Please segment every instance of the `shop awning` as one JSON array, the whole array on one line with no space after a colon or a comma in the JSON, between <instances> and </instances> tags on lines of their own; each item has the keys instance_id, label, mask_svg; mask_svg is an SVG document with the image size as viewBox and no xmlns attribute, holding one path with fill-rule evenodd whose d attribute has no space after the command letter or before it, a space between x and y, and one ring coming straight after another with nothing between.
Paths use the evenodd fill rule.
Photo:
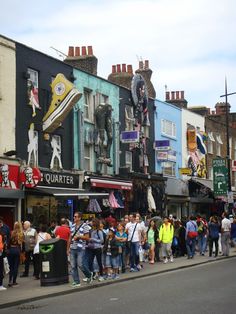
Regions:
<instances>
[{"instance_id":1,"label":"shop awning","mask_svg":"<svg viewBox=\"0 0 236 314\"><path fill-rule=\"evenodd\" d=\"M213 181L208 179L204 179L195 177L191 177L191 179L194 183L195 182L199 183L212 190L213 192Z\"/></svg>"},{"instance_id":2,"label":"shop awning","mask_svg":"<svg viewBox=\"0 0 236 314\"><path fill-rule=\"evenodd\" d=\"M19 189L14 189L0 188L0 198L18 199L23 199L24 197L24 191Z\"/></svg>"},{"instance_id":3,"label":"shop awning","mask_svg":"<svg viewBox=\"0 0 236 314\"><path fill-rule=\"evenodd\" d=\"M90 178L91 186L94 187L98 187L111 189L128 190L132 190L132 182L130 181L109 180L106 179Z\"/></svg>"},{"instance_id":4,"label":"shop awning","mask_svg":"<svg viewBox=\"0 0 236 314\"><path fill-rule=\"evenodd\" d=\"M109 195L109 193L104 193L87 191L82 189L69 189L56 187L52 187L36 186L38 187L33 190L37 190L35 191L38 192L49 195L52 195L56 197L78 198L82 199L83 198L107 198Z\"/></svg>"}]
</instances>

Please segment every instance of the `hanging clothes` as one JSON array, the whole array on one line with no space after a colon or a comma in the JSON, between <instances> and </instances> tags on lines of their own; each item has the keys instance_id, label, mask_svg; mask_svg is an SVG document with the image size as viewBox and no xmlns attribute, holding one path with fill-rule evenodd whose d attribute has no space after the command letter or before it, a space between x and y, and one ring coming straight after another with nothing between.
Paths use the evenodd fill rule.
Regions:
<instances>
[{"instance_id":1,"label":"hanging clothes","mask_svg":"<svg viewBox=\"0 0 236 314\"><path fill-rule=\"evenodd\" d=\"M101 213L102 211L100 206L97 200L95 199L90 199L87 209L88 212L97 213Z\"/></svg>"},{"instance_id":2,"label":"hanging clothes","mask_svg":"<svg viewBox=\"0 0 236 314\"><path fill-rule=\"evenodd\" d=\"M156 212L156 206L155 201L152 194L152 190L151 186L148 186L147 189L147 195L148 207L148 211L151 212Z\"/></svg>"},{"instance_id":3,"label":"hanging clothes","mask_svg":"<svg viewBox=\"0 0 236 314\"><path fill-rule=\"evenodd\" d=\"M114 195L114 191L111 191L109 195L109 201L111 208L116 209L114 208L119 208L119 205Z\"/></svg>"},{"instance_id":4,"label":"hanging clothes","mask_svg":"<svg viewBox=\"0 0 236 314\"><path fill-rule=\"evenodd\" d=\"M119 208L124 208L124 204L123 197L121 192L117 190L117 191L114 192L114 195L116 199L119 206Z\"/></svg>"},{"instance_id":5,"label":"hanging clothes","mask_svg":"<svg viewBox=\"0 0 236 314\"><path fill-rule=\"evenodd\" d=\"M110 208L110 206L111 208L110 203L108 199L102 199L102 205L105 207Z\"/></svg>"}]
</instances>

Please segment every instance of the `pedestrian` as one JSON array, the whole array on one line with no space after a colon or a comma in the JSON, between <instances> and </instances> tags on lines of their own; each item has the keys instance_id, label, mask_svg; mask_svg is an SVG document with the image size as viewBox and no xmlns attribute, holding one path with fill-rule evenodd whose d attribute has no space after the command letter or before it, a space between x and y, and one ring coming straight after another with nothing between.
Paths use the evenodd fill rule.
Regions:
<instances>
[{"instance_id":1,"label":"pedestrian","mask_svg":"<svg viewBox=\"0 0 236 314\"><path fill-rule=\"evenodd\" d=\"M99 269L99 276L98 281L104 281L103 274L102 254L102 250L104 242L104 238L102 230L100 230L100 223L99 219L95 218L92 221L92 228L90 232L90 236L88 241L86 253L88 257L88 267L93 277L93 267L94 257L96 257L98 263Z\"/></svg>"},{"instance_id":2,"label":"pedestrian","mask_svg":"<svg viewBox=\"0 0 236 314\"><path fill-rule=\"evenodd\" d=\"M3 282L4 274L3 276L4 264L3 260L4 254L4 250L5 242L4 244L5 240L4 239L5 235L2 231L1 229L0 232L0 291L4 291L7 289L3 286Z\"/></svg>"},{"instance_id":3,"label":"pedestrian","mask_svg":"<svg viewBox=\"0 0 236 314\"><path fill-rule=\"evenodd\" d=\"M18 273L18 271L20 260L20 254L22 250L23 240L24 242L24 237L23 230L21 222L16 222L14 223L13 232L12 230L11 234L8 247L8 252L7 256L10 270L9 275L9 280L8 287L11 287L19 285L16 281Z\"/></svg>"},{"instance_id":4,"label":"pedestrian","mask_svg":"<svg viewBox=\"0 0 236 314\"><path fill-rule=\"evenodd\" d=\"M160 210L157 210L156 214L153 214L152 216L152 220L154 220L156 224L158 232L159 233L160 228L163 223L163 219L161 218L161 214ZM155 258L156 262L160 262L161 261L160 256L161 245L158 241L155 246Z\"/></svg>"},{"instance_id":5,"label":"pedestrian","mask_svg":"<svg viewBox=\"0 0 236 314\"><path fill-rule=\"evenodd\" d=\"M168 261L169 258L170 262L173 262L173 256L171 248L173 240L174 234L174 229L173 225L169 222L169 218L166 216L165 215L163 222L163 223L160 228L158 242L161 243L162 247L162 255L164 259L164 263L165 263L169 262Z\"/></svg>"},{"instance_id":6,"label":"pedestrian","mask_svg":"<svg viewBox=\"0 0 236 314\"><path fill-rule=\"evenodd\" d=\"M190 216L189 220L186 225L186 235L185 233L186 245L187 249L188 259L190 259L194 258L195 253L196 241L198 235L197 228L197 224L195 220L195 218L192 214L192 216Z\"/></svg>"},{"instance_id":7,"label":"pedestrian","mask_svg":"<svg viewBox=\"0 0 236 314\"><path fill-rule=\"evenodd\" d=\"M205 254L207 244L207 240L208 228L207 223L205 219L199 215L197 217L197 227L198 235L197 239L199 251L200 255L204 256Z\"/></svg>"},{"instance_id":8,"label":"pedestrian","mask_svg":"<svg viewBox=\"0 0 236 314\"><path fill-rule=\"evenodd\" d=\"M55 231L57 227L57 223L56 220L51 220L49 228L47 229L47 233L49 233L51 237L51 238L55 238Z\"/></svg>"},{"instance_id":9,"label":"pedestrian","mask_svg":"<svg viewBox=\"0 0 236 314\"><path fill-rule=\"evenodd\" d=\"M122 274L126 272L126 262L125 258L126 254L126 249L127 235L124 231L124 227L122 223L118 223L117 228L116 234L115 235L117 243L119 256L119 267L121 267Z\"/></svg>"},{"instance_id":10,"label":"pedestrian","mask_svg":"<svg viewBox=\"0 0 236 314\"><path fill-rule=\"evenodd\" d=\"M132 214L129 216L130 222L126 224L126 232L128 235L128 240L130 256L130 270L131 272L135 272L140 270L138 266L139 264L139 247L141 244L141 233L142 229L140 225L136 220L136 214Z\"/></svg>"},{"instance_id":11,"label":"pedestrian","mask_svg":"<svg viewBox=\"0 0 236 314\"><path fill-rule=\"evenodd\" d=\"M56 228L54 233L56 237L56 238L60 238L66 241L67 245L67 255L69 255L70 244L71 240L71 232L69 226L68 220L65 218L61 218L60 224L61 225Z\"/></svg>"},{"instance_id":12,"label":"pedestrian","mask_svg":"<svg viewBox=\"0 0 236 314\"><path fill-rule=\"evenodd\" d=\"M210 217L210 220L208 224L209 236L209 257L212 257L213 247L213 243L215 246L215 257L219 256L218 255L218 244L220 228L220 224L219 224L217 216L214 216Z\"/></svg>"},{"instance_id":13,"label":"pedestrian","mask_svg":"<svg viewBox=\"0 0 236 314\"><path fill-rule=\"evenodd\" d=\"M155 260L155 248L159 235L159 233L156 224L155 220L150 219L149 225L147 231L147 243L149 247L149 262L150 264L154 264Z\"/></svg>"},{"instance_id":14,"label":"pedestrian","mask_svg":"<svg viewBox=\"0 0 236 314\"><path fill-rule=\"evenodd\" d=\"M83 214L79 212L75 212L74 215L74 223L71 228L71 235L70 240L71 238L70 249L70 260L72 271L72 279L73 277L72 287L79 287L80 285L79 268L82 271L86 278L84 278L88 283L92 281L92 274L89 270L87 264L85 260L85 247L86 243L89 239L90 226L86 223L82 221L81 222L82 215Z\"/></svg>"},{"instance_id":15,"label":"pedestrian","mask_svg":"<svg viewBox=\"0 0 236 314\"><path fill-rule=\"evenodd\" d=\"M107 273L105 279L117 279L119 278L118 274L119 266L119 251L116 238L115 236L115 232L113 229L109 229L108 235L107 235L103 250L106 257L105 261L105 265Z\"/></svg>"},{"instance_id":16,"label":"pedestrian","mask_svg":"<svg viewBox=\"0 0 236 314\"><path fill-rule=\"evenodd\" d=\"M35 268L33 252L34 248L36 244L37 235L37 231L33 228L32 228L30 223L29 221L25 221L23 225L24 233L23 251L25 252L25 268L23 274L19 277L28 277L29 273L29 270L31 259L33 260L33 265L34 269L33 272L33 276L35 276Z\"/></svg>"},{"instance_id":17,"label":"pedestrian","mask_svg":"<svg viewBox=\"0 0 236 314\"><path fill-rule=\"evenodd\" d=\"M183 256L187 255L186 240L186 222L185 220L181 220L180 222L179 235L179 256Z\"/></svg>"},{"instance_id":18,"label":"pedestrian","mask_svg":"<svg viewBox=\"0 0 236 314\"><path fill-rule=\"evenodd\" d=\"M233 221L231 225L231 240L234 247L235 249L236 247L236 215L233 219Z\"/></svg>"},{"instance_id":19,"label":"pedestrian","mask_svg":"<svg viewBox=\"0 0 236 314\"><path fill-rule=\"evenodd\" d=\"M3 234L5 243L6 245L7 246L9 242L10 238L10 229L8 225L4 223L4 221L3 217L0 217L0 232Z\"/></svg>"},{"instance_id":20,"label":"pedestrian","mask_svg":"<svg viewBox=\"0 0 236 314\"><path fill-rule=\"evenodd\" d=\"M33 253L34 263L35 270L34 271L34 276L36 280L40 279L40 264L39 243L43 241L51 239L51 235L47 232L47 227L45 224L41 224L39 227L39 232L37 233L36 240L36 245L35 245Z\"/></svg>"},{"instance_id":21,"label":"pedestrian","mask_svg":"<svg viewBox=\"0 0 236 314\"><path fill-rule=\"evenodd\" d=\"M222 251L224 256L229 256L230 240L231 227L231 223L229 219L228 220L228 215L225 211L222 215L221 228L221 235Z\"/></svg>"}]
</instances>

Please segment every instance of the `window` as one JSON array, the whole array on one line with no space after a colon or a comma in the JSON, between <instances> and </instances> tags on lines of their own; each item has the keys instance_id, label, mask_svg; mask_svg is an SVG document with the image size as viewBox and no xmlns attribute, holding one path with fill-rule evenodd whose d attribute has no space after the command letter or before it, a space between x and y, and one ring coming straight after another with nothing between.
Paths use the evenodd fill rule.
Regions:
<instances>
[{"instance_id":1,"label":"window","mask_svg":"<svg viewBox=\"0 0 236 314\"><path fill-rule=\"evenodd\" d=\"M216 154L217 156L221 156L221 146L223 143L221 139L221 136L220 135L216 135Z\"/></svg>"},{"instance_id":2,"label":"window","mask_svg":"<svg viewBox=\"0 0 236 314\"><path fill-rule=\"evenodd\" d=\"M108 103L108 101L109 97L107 95L101 94L100 95L100 103L106 103L104 104Z\"/></svg>"},{"instance_id":3,"label":"window","mask_svg":"<svg viewBox=\"0 0 236 314\"><path fill-rule=\"evenodd\" d=\"M161 132L165 135L173 137L176 137L176 124L170 121L166 120L161 120Z\"/></svg>"},{"instance_id":4,"label":"window","mask_svg":"<svg viewBox=\"0 0 236 314\"><path fill-rule=\"evenodd\" d=\"M234 154L233 159L236 160L236 141L234 141Z\"/></svg>"},{"instance_id":5,"label":"window","mask_svg":"<svg viewBox=\"0 0 236 314\"><path fill-rule=\"evenodd\" d=\"M84 148L84 169L85 171L89 171L93 170L91 168L91 145L86 145L85 143Z\"/></svg>"},{"instance_id":6,"label":"window","mask_svg":"<svg viewBox=\"0 0 236 314\"><path fill-rule=\"evenodd\" d=\"M131 172L132 170L132 152L128 151L126 151L125 154L125 161L126 167L127 165L130 169Z\"/></svg>"},{"instance_id":7,"label":"window","mask_svg":"<svg viewBox=\"0 0 236 314\"><path fill-rule=\"evenodd\" d=\"M162 168L162 171L163 175L170 176L176 176L176 163L174 162L162 162L161 164Z\"/></svg>"},{"instance_id":8,"label":"window","mask_svg":"<svg viewBox=\"0 0 236 314\"><path fill-rule=\"evenodd\" d=\"M58 135L53 135L52 138L51 142L51 146L53 151L52 153L52 157L51 161L50 166L51 169L58 170L62 169L61 154L61 137Z\"/></svg>"},{"instance_id":9,"label":"window","mask_svg":"<svg viewBox=\"0 0 236 314\"><path fill-rule=\"evenodd\" d=\"M94 113L93 106L93 101L92 92L86 89L84 89L84 119L86 119L92 121L93 121L93 111Z\"/></svg>"},{"instance_id":10,"label":"window","mask_svg":"<svg viewBox=\"0 0 236 314\"><path fill-rule=\"evenodd\" d=\"M133 107L128 105L125 105L125 131L131 131L133 130L134 120L135 122L133 111Z\"/></svg>"},{"instance_id":11,"label":"window","mask_svg":"<svg viewBox=\"0 0 236 314\"><path fill-rule=\"evenodd\" d=\"M34 167L38 166L38 131L35 131L34 129L33 134L32 143L29 143L28 148L28 152L29 154L28 159L29 157L28 163L30 167ZM32 150L32 146L33 144L33 148Z\"/></svg>"},{"instance_id":12,"label":"window","mask_svg":"<svg viewBox=\"0 0 236 314\"><path fill-rule=\"evenodd\" d=\"M29 75L29 77L28 81L32 82L32 83L34 87L34 88L38 88L38 72L32 69L28 68L27 71Z\"/></svg>"},{"instance_id":13,"label":"window","mask_svg":"<svg viewBox=\"0 0 236 314\"><path fill-rule=\"evenodd\" d=\"M213 154L213 142L215 142L215 140L211 131L210 133L209 131L208 136L208 153Z\"/></svg>"}]
</instances>

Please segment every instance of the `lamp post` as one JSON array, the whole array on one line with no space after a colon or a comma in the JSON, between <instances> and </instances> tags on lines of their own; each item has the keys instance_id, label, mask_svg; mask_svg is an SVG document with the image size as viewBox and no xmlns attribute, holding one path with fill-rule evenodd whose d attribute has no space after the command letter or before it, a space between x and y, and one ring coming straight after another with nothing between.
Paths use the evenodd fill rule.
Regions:
<instances>
[{"instance_id":1,"label":"lamp post","mask_svg":"<svg viewBox=\"0 0 236 314\"><path fill-rule=\"evenodd\" d=\"M228 96L236 94L236 92L230 93L227 92L227 78L225 78L225 94L220 96L221 97L225 97L226 111L226 138L227 154L226 158L227 160L228 178L228 200L230 195L232 193L231 180L230 162L230 153L229 136L229 113L228 100Z\"/></svg>"}]
</instances>

